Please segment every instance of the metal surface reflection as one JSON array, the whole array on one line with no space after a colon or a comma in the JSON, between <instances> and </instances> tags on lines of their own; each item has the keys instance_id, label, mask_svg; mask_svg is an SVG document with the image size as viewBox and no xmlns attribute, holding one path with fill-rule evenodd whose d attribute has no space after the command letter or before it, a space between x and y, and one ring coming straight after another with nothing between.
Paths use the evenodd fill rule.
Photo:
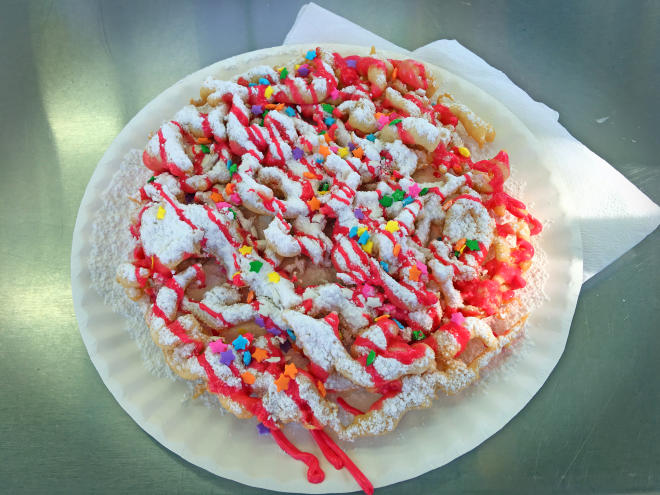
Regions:
<instances>
[{"instance_id":1,"label":"metal surface reflection","mask_svg":"<svg viewBox=\"0 0 660 495\"><path fill-rule=\"evenodd\" d=\"M0 111L2 115L0 205L0 289L4 303L0 315L0 489L12 493L136 492L140 493L199 492L256 494L260 491L216 477L181 460L151 440L115 402L95 372L80 339L71 300L69 273L71 238L78 205L97 161L126 122L159 92L200 67L238 53L280 44L304 1L278 2L151 1L115 2L73 0L69 2L4 1L0 24ZM660 490L660 430L657 419L660 397L656 351L660 346L656 315L660 312L659 233L655 233L583 286L566 352L545 386L522 412L489 442L444 467L405 483L378 490L382 495L408 490L431 494L440 487L449 492L531 493L540 491L621 492ZM642 2L632 7L620 2L589 0L578 3L531 3L521 0L435 2L365 1L317 2L410 49L440 38L455 38L509 75L513 81L560 112L562 123L578 138L617 167L657 203L660 178L655 134L660 126L657 98L660 2Z\"/></svg>"}]
</instances>

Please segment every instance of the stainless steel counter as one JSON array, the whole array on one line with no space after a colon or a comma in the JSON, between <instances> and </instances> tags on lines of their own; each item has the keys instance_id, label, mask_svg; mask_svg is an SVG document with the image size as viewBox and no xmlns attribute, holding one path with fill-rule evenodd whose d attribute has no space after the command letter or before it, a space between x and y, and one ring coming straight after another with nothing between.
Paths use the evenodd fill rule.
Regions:
<instances>
[{"instance_id":1,"label":"stainless steel counter","mask_svg":"<svg viewBox=\"0 0 660 495\"><path fill-rule=\"evenodd\" d=\"M187 463L156 443L118 406L97 375L82 344L72 306L69 277L70 245L77 209L95 165L118 132L138 110L162 90L190 72L233 54L280 44L303 2L205 2L87 1L33 2L4 0L0 16L1 209L1 294L7 305L0 314L0 492L13 493L259 493L254 489L221 479ZM446 466L411 481L381 489L377 493L435 493L660 492L660 404L659 357L660 233L656 232L583 286L565 354L548 381L527 407L499 433L478 448ZM583 1L579 2L477 1L418 2L353 0L349 2L317 2L410 50L438 38L455 38L500 69L535 98L558 110L568 130L619 170L655 201L660 203L660 164L658 157L660 58L660 2Z\"/></svg>"}]
</instances>

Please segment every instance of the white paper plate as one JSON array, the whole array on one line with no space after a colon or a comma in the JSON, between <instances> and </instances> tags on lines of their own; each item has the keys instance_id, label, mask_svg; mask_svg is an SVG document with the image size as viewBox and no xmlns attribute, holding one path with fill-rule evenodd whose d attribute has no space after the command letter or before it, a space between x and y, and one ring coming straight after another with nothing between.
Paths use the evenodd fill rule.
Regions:
<instances>
[{"instance_id":1,"label":"white paper plate","mask_svg":"<svg viewBox=\"0 0 660 495\"><path fill-rule=\"evenodd\" d=\"M91 359L107 387L119 403L142 428L163 445L188 461L216 474L248 485L289 492L321 493L354 491L358 487L345 470L337 471L322 459L326 480L317 486L307 483L305 466L284 454L269 436L257 436L254 420L240 421L229 415L221 416L214 410L194 401L182 402L186 389L185 384L153 376L144 367L136 344L123 329L123 323L92 288L88 265L93 214L101 205L101 195L124 156L132 149L143 149L149 134L197 95L202 81L209 75L226 78L259 64L274 65L283 63L313 47L293 45L254 51L219 62L186 77L155 98L130 121L114 141L97 166L83 197L74 231L71 264L73 299L81 334ZM579 232L562 187L547 161L537 151L537 142L524 125L508 110L480 89L447 71L429 66L440 73L449 91L494 125L497 132L496 144L509 152L513 163L526 183L525 198L533 199L535 215L549 225L543 233L541 244L547 255L549 278L545 286L549 301L531 315L527 327L529 345L513 370L507 366L500 371L502 376L457 397L440 397L431 409L409 413L391 435L340 444L377 488L415 477L445 464L476 447L500 429L523 408L541 387L557 363L565 346L582 279L582 259ZM310 438L301 431L293 431L291 437L298 447L322 457ZM343 54L367 54L368 48L346 45L320 45ZM392 58L408 58L402 54L378 51Z\"/></svg>"}]
</instances>

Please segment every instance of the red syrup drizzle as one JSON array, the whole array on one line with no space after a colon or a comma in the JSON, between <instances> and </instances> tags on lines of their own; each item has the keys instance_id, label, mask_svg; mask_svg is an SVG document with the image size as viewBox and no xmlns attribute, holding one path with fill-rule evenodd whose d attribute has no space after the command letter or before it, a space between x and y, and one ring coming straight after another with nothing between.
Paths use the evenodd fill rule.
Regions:
<instances>
[{"instance_id":1,"label":"red syrup drizzle","mask_svg":"<svg viewBox=\"0 0 660 495\"><path fill-rule=\"evenodd\" d=\"M189 336L185 328L176 321L170 321L156 304L154 290L147 282L153 277L177 293L177 307L183 298L183 289L173 280L171 270L160 262L156 256L146 257L140 247L135 249L134 262L138 283L154 302L153 311L184 344L193 344L193 352L207 375L209 390L237 402L269 428L276 442L288 455L308 465L307 478L311 483L320 483L325 477L315 456L296 448L273 421L260 398L251 397L252 387L243 382L242 387L234 388L219 379L203 353L204 343ZM325 79L327 96L338 90L340 101L360 99L359 90L377 98L383 93L379 87L366 80L370 69L375 66L387 72L387 64L382 60L371 57L333 55L340 87L355 86L359 91L351 93L340 90L333 75L326 70L317 48L315 59L311 62L308 77L295 79L302 83L299 88L293 77L284 77L282 82L289 91L276 90L271 101L300 105L295 111L296 116L303 117L320 132L325 130L333 141L338 123L326 126L312 82L314 77ZM230 150L237 154L249 153L266 165L274 165L285 171L289 178L303 185L302 199L307 201L315 197L311 183L292 173L285 163L285 144L295 145L281 124L271 116L264 116L262 129L258 124L250 124L250 115L246 115L232 93L225 93L222 98L245 131L249 149L244 149L235 142L218 139L213 133L206 114L201 114L204 136L214 140L213 149L227 161L231 156ZM492 212L494 208L503 207L513 215L528 222L532 236L541 230L541 224L527 212L524 204L505 193L502 187L508 167L508 156L502 152L493 159L472 163L470 159L460 156L456 148L449 152L441 143L433 153L433 165L439 175L441 165L459 175L470 169L487 174L492 192L486 200L463 194L451 200L466 199L481 203ZM514 264L492 260L482 266L490 278L455 284L467 302L485 311L495 308L517 288L524 286L519 265L530 260L534 253L532 244L518 236L511 257ZM390 290L380 274L378 263L353 240L347 250L340 244L341 236L348 235L348 229L337 222L334 227L331 260L335 268L358 282L353 298L366 283L381 290L374 295L391 308L391 313L414 328L420 328L407 317L408 305ZM366 493L373 493L373 486L345 454L323 430L309 403L301 398L297 382L293 379L286 390L287 395L297 404L304 424L311 428L311 434L327 460L337 469L346 468ZM378 324L386 336L386 349L377 348L369 339L358 337L354 343L375 352L379 356L396 359L403 364L409 364L424 355L427 345L436 350L434 339L411 343L389 331L390 320L379 320ZM183 192L196 192L186 181L186 173L168 160L163 132L158 130L158 157L143 154L144 165L158 173L168 171L178 177ZM311 164L303 157L299 161L319 180L323 171L333 181L331 199L336 207L350 204L356 192L321 165ZM398 70L398 79L412 89L428 88L424 66L416 61L389 61ZM371 376L381 397L369 409L378 410L387 399L401 392L402 380L384 380L371 365L367 366L365 354L359 360ZM459 121L446 106L439 104L427 109L421 100L412 94L405 94L405 98L434 120L455 127ZM464 350L470 337L467 329L452 322L440 326L440 318L433 309L434 329L452 334L459 345L457 356ZM272 355L282 358L279 363L250 363L251 369L276 375L281 372L285 358L269 337L268 346ZM412 293L423 306L437 303L437 295L425 290L422 282L414 284L396 280L400 285ZM237 82L248 89L249 105L268 105L264 85L249 87L249 82L241 78ZM315 363L309 363L306 370L298 370L320 385L328 379L328 373ZM240 245L210 207L205 205L209 218L233 247ZM180 219L193 229L197 228L158 183L153 183L162 198L170 204ZM266 210L285 213L284 203L276 198L267 198L258 192ZM231 326L220 313L215 312L202 303L197 303L201 309L227 327ZM413 255L402 252L398 255L403 271L414 265ZM414 139L399 123L394 124L403 143L413 144ZM193 173L201 174L203 153L194 150ZM516 234L510 224L496 224L496 233L501 236ZM306 237L317 241L325 252L325 247L320 239L302 232L295 232L301 251L306 254L300 238ZM338 397L335 402L354 415L366 414ZM487 254L481 243L479 251L470 252L481 266ZM338 318L332 314L325 318L339 338ZM498 283L491 279L496 276L504 280L511 290L504 294L500 293ZM333 219L339 216L327 202L320 211ZM458 267L439 256L433 246L429 246L435 258L444 265L452 265L456 274ZM130 231L139 242L141 213ZM205 284L205 274L199 265L194 265L200 287ZM185 142L191 144L197 141L176 122ZM313 146L305 137L299 136L302 149L312 153ZM361 161L372 176L376 173L365 156ZM335 108L332 113L334 118L344 121L347 117ZM234 376L239 376L238 369L231 363L230 368ZM392 105L377 103L378 112ZM381 158L389 163L393 158L385 152ZM444 198L436 187L427 191ZM471 177L464 175L467 187L472 187ZM389 233L382 232L395 244L397 239ZM391 183L403 177L395 171ZM148 269L148 276L140 276L140 268ZM413 219L416 215L414 208L407 207ZM353 163L346 161L352 170L359 173ZM353 263L349 254L359 259L359 264ZM143 200L148 199L144 189L140 192ZM206 177L206 190L213 186ZM234 254L235 269L240 266ZM258 310L259 303L255 300L252 305ZM260 150L265 152L265 158L259 157ZM344 122L347 131L354 130ZM415 236L411 241L421 244Z\"/></svg>"},{"instance_id":2,"label":"red syrup drizzle","mask_svg":"<svg viewBox=\"0 0 660 495\"><path fill-rule=\"evenodd\" d=\"M365 413L364 412L347 403L346 400L341 397L337 397L336 402L344 409L351 414L355 416L363 415Z\"/></svg>"},{"instance_id":3,"label":"red syrup drizzle","mask_svg":"<svg viewBox=\"0 0 660 495\"><path fill-rule=\"evenodd\" d=\"M318 459L313 454L301 451L288 440L281 430L274 428L270 430L274 439L283 451L293 458L306 464L308 468L307 473L307 478L310 483L318 484L325 480L325 474L320 467Z\"/></svg>"},{"instance_id":4,"label":"red syrup drizzle","mask_svg":"<svg viewBox=\"0 0 660 495\"><path fill-rule=\"evenodd\" d=\"M325 457L337 469L345 468L353 477L360 487L366 494L371 495L375 492L372 484L368 479L351 460L341 448L337 446L335 442L322 430L312 430L311 432Z\"/></svg>"}]
</instances>

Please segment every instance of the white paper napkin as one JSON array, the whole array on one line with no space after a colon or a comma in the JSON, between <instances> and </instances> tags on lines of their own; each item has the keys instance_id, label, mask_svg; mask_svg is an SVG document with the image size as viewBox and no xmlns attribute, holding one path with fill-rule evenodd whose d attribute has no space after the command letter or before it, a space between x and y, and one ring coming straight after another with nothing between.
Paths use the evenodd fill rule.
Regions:
<instances>
[{"instance_id":1,"label":"white paper napkin","mask_svg":"<svg viewBox=\"0 0 660 495\"><path fill-rule=\"evenodd\" d=\"M544 152L552 156L552 162L564 180L574 204L579 205L580 228L582 236L584 264L583 277L585 281L637 244L660 224L660 208L613 167L574 138L558 121L558 113L542 103L534 101L527 93L518 87L503 73L454 40L439 40L410 52L376 35L356 24L313 3L308 3L301 8L291 29L284 40L284 44L309 43L345 43L362 45L414 54L415 57L446 69L481 87L506 106L523 121L545 148Z\"/></svg>"}]
</instances>

